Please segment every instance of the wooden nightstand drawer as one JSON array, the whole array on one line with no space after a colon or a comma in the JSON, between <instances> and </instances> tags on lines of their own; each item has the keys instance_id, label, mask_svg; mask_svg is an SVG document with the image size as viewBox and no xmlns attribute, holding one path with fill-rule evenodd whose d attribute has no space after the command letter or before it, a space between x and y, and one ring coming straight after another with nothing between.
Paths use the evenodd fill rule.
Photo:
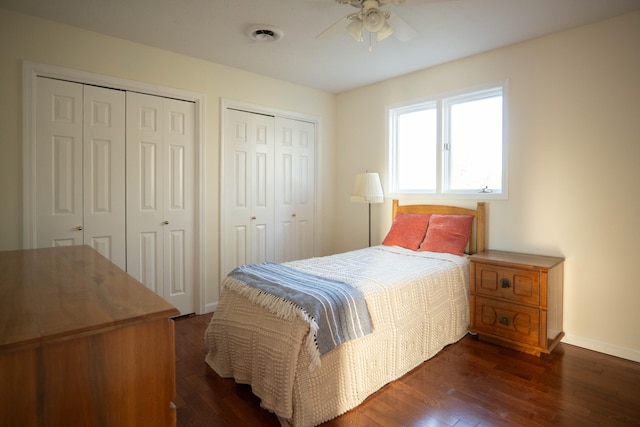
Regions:
<instances>
[{"instance_id":1,"label":"wooden nightstand drawer","mask_svg":"<svg viewBox=\"0 0 640 427\"><path fill-rule=\"evenodd\" d=\"M539 334L540 314L539 310L530 307L482 297L476 297L475 309L476 329L479 333L485 332L496 335L519 342L537 346L539 341Z\"/></svg>"},{"instance_id":2,"label":"wooden nightstand drawer","mask_svg":"<svg viewBox=\"0 0 640 427\"><path fill-rule=\"evenodd\" d=\"M504 267L489 264L477 263L475 268L476 292L479 295L484 295L498 298L502 298L531 305L538 306L540 302L540 273L536 270L527 270Z\"/></svg>"}]
</instances>

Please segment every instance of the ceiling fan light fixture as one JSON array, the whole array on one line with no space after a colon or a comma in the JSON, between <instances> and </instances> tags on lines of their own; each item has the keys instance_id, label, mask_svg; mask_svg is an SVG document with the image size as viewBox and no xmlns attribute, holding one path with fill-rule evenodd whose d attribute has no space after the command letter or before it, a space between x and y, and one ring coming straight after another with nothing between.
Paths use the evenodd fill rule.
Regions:
<instances>
[{"instance_id":1,"label":"ceiling fan light fixture","mask_svg":"<svg viewBox=\"0 0 640 427\"><path fill-rule=\"evenodd\" d=\"M345 30L356 42L363 42L365 37L365 29L368 33L369 45L369 49L372 50L372 42L376 39L379 43L393 35L400 41L404 42L408 41L417 35L417 31L391 11L383 9L390 3L397 5L403 4L406 0L334 0L339 4L349 5L359 9L358 12L347 14L316 36L316 39L323 40L339 34L344 34ZM448 1L446 0L421 0L424 1Z\"/></svg>"},{"instance_id":2,"label":"ceiling fan light fixture","mask_svg":"<svg viewBox=\"0 0 640 427\"><path fill-rule=\"evenodd\" d=\"M363 42L362 28L363 30L363 22L358 18L353 18L346 28L346 30L352 37L355 41L359 42Z\"/></svg>"},{"instance_id":3,"label":"ceiling fan light fixture","mask_svg":"<svg viewBox=\"0 0 640 427\"><path fill-rule=\"evenodd\" d=\"M385 39L390 36L394 33L394 29L385 22L384 26L376 33L376 38L377 42L379 42Z\"/></svg>"},{"instance_id":4,"label":"ceiling fan light fixture","mask_svg":"<svg viewBox=\"0 0 640 427\"><path fill-rule=\"evenodd\" d=\"M364 28L371 33L375 33L382 29L386 23L386 18L384 14L379 9L375 8L371 8L363 12L363 15L362 19Z\"/></svg>"}]
</instances>

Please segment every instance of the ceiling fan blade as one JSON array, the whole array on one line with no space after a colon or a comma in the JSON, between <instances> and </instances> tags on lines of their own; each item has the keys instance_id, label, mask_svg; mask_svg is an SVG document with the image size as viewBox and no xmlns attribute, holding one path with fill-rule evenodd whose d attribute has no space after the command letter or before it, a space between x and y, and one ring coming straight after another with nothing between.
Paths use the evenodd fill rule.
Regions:
<instances>
[{"instance_id":1,"label":"ceiling fan blade","mask_svg":"<svg viewBox=\"0 0 640 427\"><path fill-rule=\"evenodd\" d=\"M412 27L405 21L392 12L389 12L389 17L386 22L394 29L394 34L400 41L405 42L410 40L418 34L416 30Z\"/></svg>"},{"instance_id":2,"label":"ceiling fan blade","mask_svg":"<svg viewBox=\"0 0 640 427\"><path fill-rule=\"evenodd\" d=\"M328 39L332 38L343 31L344 31L351 21L351 15L347 15L336 22L317 35L315 39Z\"/></svg>"}]
</instances>

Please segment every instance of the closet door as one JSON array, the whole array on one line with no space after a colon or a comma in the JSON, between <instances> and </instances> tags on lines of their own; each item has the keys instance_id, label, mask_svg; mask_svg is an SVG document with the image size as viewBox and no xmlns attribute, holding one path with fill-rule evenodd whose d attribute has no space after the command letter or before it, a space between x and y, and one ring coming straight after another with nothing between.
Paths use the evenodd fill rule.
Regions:
<instances>
[{"instance_id":1,"label":"closet door","mask_svg":"<svg viewBox=\"0 0 640 427\"><path fill-rule=\"evenodd\" d=\"M274 260L274 117L230 109L227 109L225 125L224 168L224 242L222 258L223 262L222 274L226 275L234 268L240 265Z\"/></svg>"},{"instance_id":2,"label":"closet door","mask_svg":"<svg viewBox=\"0 0 640 427\"><path fill-rule=\"evenodd\" d=\"M127 270L130 274L178 308L183 315L194 312L193 282L194 278L194 131L194 103L135 93L127 93Z\"/></svg>"},{"instance_id":3,"label":"closet door","mask_svg":"<svg viewBox=\"0 0 640 427\"><path fill-rule=\"evenodd\" d=\"M36 135L36 222L35 243L37 247L76 245L88 244L125 270L125 193L124 174L125 165L124 92L45 78L37 78Z\"/></svg>"},{"instance_id":4,"label":"closet door","mask_svg":"<svg viewBox=\"0 0 640 427\"><path fill-rule=\"evenodd\" d=\"M195 313L194 283L195 273L195 128L195 103L171 99L164 99L164 162L163 169L164 213L165 220L163 249L164 255L164 297L184 314Z\"/></svg>"},{"instance_id":5,"label":"closet door","mask_svg":"<svg viewBox=\"0 0 640 427\"><path fill-rule=\"evenodd\" d=\"M82 171L83 153L83 85L44 78L37 78L36 133L36 163L35 167L36 181L35 209L36 213L35 240L36 247L82 245L84 241L83 226L83 175Z\"/></svg>"},{"instance_id":6,"label":"closet door","mask_svg":"<svg viewBox=\"0 0 640 427\"><path fill-rule=\"evenodd\" d=\"M276 230L275 251L277 263L300 259L313 257L314 239L315 173L314 167L315 125L309 122L284 118L276 117L275 122L276 145L275 150L275 208Z\"/></svg>"},{"instance_id":7,"label":"closet door","mask_svg":"<svg viewBox=\"0 0 640 427\"><path fill-rule=\"evenodd\" d=\"M121 91L84 85L83 167L83 197L84 243L94 248L121 268L126 270L125 171L125 93Z\"/></svg>"}]
</instances>

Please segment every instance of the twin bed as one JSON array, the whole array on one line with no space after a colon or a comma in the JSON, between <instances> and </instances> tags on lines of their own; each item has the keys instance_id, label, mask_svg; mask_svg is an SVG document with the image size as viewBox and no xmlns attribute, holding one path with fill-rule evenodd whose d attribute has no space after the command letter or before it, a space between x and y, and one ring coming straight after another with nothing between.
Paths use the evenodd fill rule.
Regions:
<instances>
[{"instance_id":1,"label":"twin bed","mask_svg":"<svg viewBox=\"0 0 640 427\"><path fill-rule=\"evenodd\" d=\"M220 301L204 337L208 351L206 362L219 376L235 378L236 382L250 384L264 408L275 413L283 426L314 426L334 418L357 406L378 389L408 372L466 334L469 323L469 264L465 254L484 250L485 206L479 202L476 209L430 205L401 205L394 199L392 208L393 225L382 245L340 254L277 264L266 264L238 268L223 281ZM277 290L280 281L286 290Z\"/></svg>"}]
</instances>

